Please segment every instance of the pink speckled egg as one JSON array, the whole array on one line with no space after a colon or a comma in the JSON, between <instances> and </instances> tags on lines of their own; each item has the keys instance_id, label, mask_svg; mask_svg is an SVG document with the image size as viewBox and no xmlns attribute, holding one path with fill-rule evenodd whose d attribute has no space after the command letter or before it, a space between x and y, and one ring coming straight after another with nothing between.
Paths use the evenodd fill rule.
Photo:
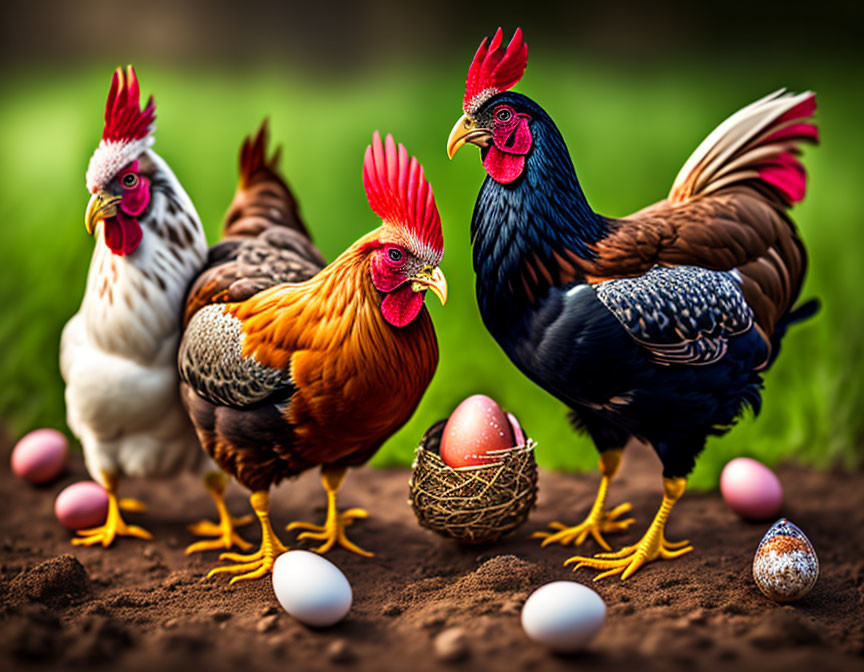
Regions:
<instances>
[{"instance_id":1,"label":"pink speckled egg","mask_svg":"<svg viewBox=\"0 0 864 672\"><path fill-rule=\"evenodd\" d=\"M720 489L724 500L730 508L743 518L754 520L761 520L774 518L778 515L782 505L783 495L781 484L772 470L754 459L746 458L735 458L726 464L721 474Z\"/></svg>"},{"instance_id":2,"label":"pink speckled egg","mask_svg":"<svg viewBox=\"0 0 864 672\"><path fill-rule=\"evenodd\" d=\"M31 483L38 484L50 482L60 475L65 466L68 452L68 443L66 437L60 432L54 429L46 428L32 431L21 438L13 449L11 460L12 469L16 476Z\"/></svg>"},{"instance_id":3,"label":"pink speckled egg","mask_svg":"<svg viewBox=\"0 0 864 672\"><path fill-rule=\"evenodd\" d=\"M501 407L492 399L483 395L472 395L459 404L448 420L443 431L440 447L440 456L443 462L452 468L490 464L500 459L500 454L495 456L494 451L503 451L512 448L514 444L513 432L507 416Z\"/></svg>"},{"instance_id":4,"label":"pink speckled egg","mask_svg":"<svg viewBox=\"0 0 864 672\"><path fill-rule=\"evenodd\" d=\"M82 481L68 486L60 492L55 501L55 514L60 523L72 530L98 526L105 522L108 509L108 497L102 486L92 481Z\"/></svg>"}]
</instances>

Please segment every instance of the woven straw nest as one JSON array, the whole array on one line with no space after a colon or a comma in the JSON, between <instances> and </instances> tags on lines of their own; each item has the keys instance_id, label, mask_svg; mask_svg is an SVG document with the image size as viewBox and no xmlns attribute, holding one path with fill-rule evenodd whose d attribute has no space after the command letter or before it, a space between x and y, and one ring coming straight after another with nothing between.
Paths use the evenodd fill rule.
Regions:
<instances>
[{"instance_id":1,"label":"woven straw nest","mask_svg":"<svg viewBox=\"0 0 864 672\"><path fill-rule=\"evenodd\" d=\"M525 446L516 447L504 454L499 462L486 466L451 468L439 458L439 445L445 422L441 421L427 431L417 449L412 476L409 483L410 503L421 525L461 543L475 544L492 542L523 524L536 501L537 489L537 467L534 455L534 441L528 438Z\"/></svg>"}]
</instances>

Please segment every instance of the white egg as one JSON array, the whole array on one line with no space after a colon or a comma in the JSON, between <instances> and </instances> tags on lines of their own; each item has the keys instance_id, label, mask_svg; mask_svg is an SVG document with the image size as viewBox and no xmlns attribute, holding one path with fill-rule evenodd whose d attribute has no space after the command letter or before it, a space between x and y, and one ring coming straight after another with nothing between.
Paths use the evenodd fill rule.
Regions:
<instances>
[{"instance_id":1,"label":"white egg","mask_svg":"<svg viewBox=\"0 0 864 672\"><path fill-rule=\"evenodd\" d=\"M559 652L571 652L583 649L602 627L605 617L606 607L601 597L593 590L579 583L571 581L556 581L540 587L529 596L522 609L521 618L523 628L529 637L539 643Z\"/></svg>"},{"instance_id":2,"label":"white egg","mask_svg":"<svg viewBox=\"0 0 864 672\"><path fill-rule=\"evenodd\" d=\"M352 604L352 589L345 575L330 561L315 553L301 550L284 552L276 559L272 573L273 589L279 603L289 614L304 624L316 627L326 627L336 624L346 616Z\"/></svg>"}]
</instances>

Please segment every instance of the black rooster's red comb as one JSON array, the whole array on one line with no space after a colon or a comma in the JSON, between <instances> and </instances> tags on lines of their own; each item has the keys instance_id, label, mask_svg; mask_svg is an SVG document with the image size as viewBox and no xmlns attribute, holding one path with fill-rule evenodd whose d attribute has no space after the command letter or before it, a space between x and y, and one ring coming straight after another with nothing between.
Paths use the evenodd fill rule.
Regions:
<instances>
[{"instance_id":1,"label":"black rooster's red comb","mask_svg":"<svg viewBox=\"0 0 864 672\"><path fill-rule=\"evenodd\" d=\"M523 41L521 28L517 28L508 46L503 48L503 33L500 26L487 48L488 38L484 38L475 55L468 72L463 107L464 111L469 114L476 111L478 107L495 94L508 90L517 84L522 77L527 66L528 47Z\"/></svg>"}]
</instances>

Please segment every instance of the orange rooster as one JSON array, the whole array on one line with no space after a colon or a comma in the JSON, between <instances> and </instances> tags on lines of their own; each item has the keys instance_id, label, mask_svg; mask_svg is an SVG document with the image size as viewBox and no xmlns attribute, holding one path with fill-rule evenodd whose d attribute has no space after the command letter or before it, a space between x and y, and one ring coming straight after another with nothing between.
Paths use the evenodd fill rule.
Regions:
<instances>
[{"instance_id":1,"label":"orange rooster","mask_svg":"<svg viewBox=\"0 0 864 672\"><path fill-rule=\"evenodd\" d=\"M316 551L324 553L337 543L358 554L371 555L347 539L345 529L356 519L368 515L362 508L339 512L335 496L348 467L363 464L412 416L437 367L438 349L432 322L423 302L427 289L446 302L447 285L438 267L443 255L443 233L433 194L419 163L388 135L383 144L377 132L366 151L363 176L369 204L384 223L360 239L327 267L309 238L287 185L277 171L278 152L268 160L264 125L253 142L247 139L240 154L240 184L226 219L223 241L211 249L208 265L192 287L187 302L186 327L179 353L182 396L207 454L252 492L250 501L262 527L261 549L250 555L223 553L219 558L236 562L210 571L235 573L231 582L262 577L271 570L276 556L286 550L269 523L269 488L283 479L320 465L329 507L324 525L294 522L287 529L305 529L300 537L322 540Z\"/></svg>"}]
</instances>

